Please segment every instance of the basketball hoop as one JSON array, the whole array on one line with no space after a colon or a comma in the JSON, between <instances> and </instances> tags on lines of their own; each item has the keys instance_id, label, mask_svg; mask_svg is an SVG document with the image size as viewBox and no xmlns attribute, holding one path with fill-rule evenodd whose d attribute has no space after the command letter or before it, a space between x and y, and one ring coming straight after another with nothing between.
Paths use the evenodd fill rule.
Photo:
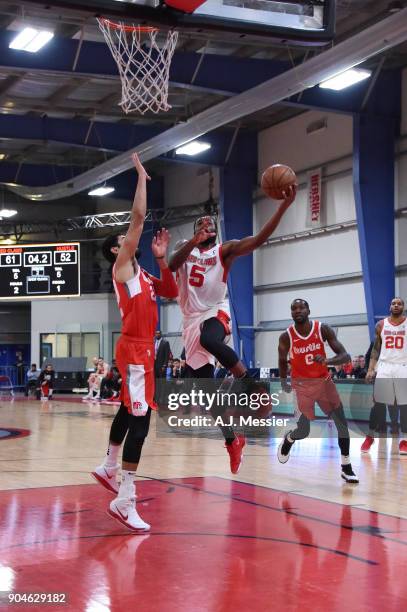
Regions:
<instances>
[{"instance_id":1,"label":"basketball hoop","mask_svg":"<svg viewBox=\"0 0 407 612\"><path fill-rule=\"evenodd\" d=\"M169 71L171 62L178 38L178 31L169 30L165 39L159 43L156 39L159 32L158 28L147 26L127 25L123 23L116 23L104 18L98 18L99 27L117 64L122 86L122 97L119 104L126 114L137 111L143 114L149 111L156 113L160 111L168 111L171 107L168 103L168 93Z\"/></svg>"}]
</instances>

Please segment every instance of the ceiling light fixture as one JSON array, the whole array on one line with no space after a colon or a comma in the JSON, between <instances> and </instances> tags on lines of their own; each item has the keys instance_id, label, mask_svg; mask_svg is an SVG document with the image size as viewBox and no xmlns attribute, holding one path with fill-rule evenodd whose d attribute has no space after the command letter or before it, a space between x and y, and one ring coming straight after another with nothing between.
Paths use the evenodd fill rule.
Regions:
<instances>
[{"instance_id":1,"label":"ceiling light fixture","mask_svg":"<svg viewBox=\"0 0 407 612\"><path fill-rule=\"evenodd\" d=\"M371 71L367 70L351 68L352 69L347 70L328 79L319 84L319 88L333 89L331 90L339 91L351 86L368 78L372 75Z\"/></svg>"},{"instance_id":2,"label":"ceiling light fixture","mask_svg":"<svg viewBox=\"0 0 407 612\"><path fill-rule=\"evenodd\" d=\"M4 209L0 209L0 219L5 218L9 218L17 214L17 212L16 210Z\"/></svg>"},{"instance_id":3,"label":"ceiling light fixture","mask_svg":"<svg viewBox=\"0 0 407 612\"><path fill-rule=\"evenodd\" d=\"M176 149L175 153L178 155L184 155L193 156L211 148L211 144L200 141L195 140L190 142L187 144L180 147Z\"/></svg>"},{"instance_id":4,"label":"ceiling light fixture","mask_svg":"<svg viewBox=\"0 0 407 612\"><path fill-rule=\"evenodd\" d=\"M89 197L90 196L104 196L109 194L115 191L114 187L105 186L101 186L96 188L95 188L88 192Z\"/></svg>"},{"instance_id":5,"label":"ceiling light fixture","mask_svg":"<svg viewBox=\"0 0 407 612\"><path fill-rule=\"evenodd\" d=\"M28 52L35 53L48 43L54 36L53 32L45 30L38 30L34 28L26 27L16 35L9 45L9 48L16 50L20 50Z\"/></svg>"}]
</instances>

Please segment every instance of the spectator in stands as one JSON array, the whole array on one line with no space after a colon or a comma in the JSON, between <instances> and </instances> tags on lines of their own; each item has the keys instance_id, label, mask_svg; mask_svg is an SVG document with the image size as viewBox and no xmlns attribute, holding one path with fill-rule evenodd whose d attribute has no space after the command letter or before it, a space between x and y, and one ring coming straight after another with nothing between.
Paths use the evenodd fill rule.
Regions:
<instances>
[{"instance_id":1,"label":"spectator in stands","mask_svg":"<svg viewBox=\"0 0 407 612\"><path fill-rule=\"evenodd\" d=\"M162 338L162 334L160 330L155 331L154 351L155 349L155 377L158 378L164 377L165 373L165 367L169 360L172 356L169 342Z\"/></svg>"},{"instance_id":2,"label":"spectator in stands","mask_svg":"<svg viewBox=\"0 0 407 612\"><path fill-rule=\"evenodd\" d=\"M154 368L154 372L156 384L155 397L156 402L160 405L164 401L165 391L165 384L167 363L172 356L169 342L163 338L160 330L155 331L154 348L155 353Z\"/></svg>"},{"instance_id":3,"label":"spectator in stands","mask_svg":"<svg viewBox=\"0 0 407 612\"><path fill-rule=\"evenodd\" d=\"M52 399L54 382L55 376L55 372L52 365L48 363L45 367L41 372L38 378L38 382L40 393L40 399L44 400L48 400Z\"/></svg>"},{"instance_id":4,"label":"spectator in stands","mask_svg":"<svg viewBox=\"0 0 407 612\"><path fill-rule=\"evenodd\" d=\"M166 380L171 380L172 376L173 363L173 359L171 358L170 358L167 363L166 370Z\"/></svg>"},{"instance_id":5,"label":"spectator in stands","mask_svg":"<svg viewBox=\"0 0 407 612\"><path fill-rule=\"evenodd\" d=\"M17 351L16 354L16 361L15 366L17 370L17 386L22 387L24 386L24 362L23 360L21 351Z\"/></svg>"},{"instance_id":6,"label":"spectator in stands","mask_svg":"<svg viewBox=\"0 0 407 612\"><path fill-rule=\"evenodd\" d=\"M37 380L40 375L41 371L37 369L37 365L35 363L31 364L31 369L27 371L26 378L25 392L25 396L28 397L30 389L36 389L37 387Z\"/></svg>"},{"instance_id":7,"label":"spectator in stands","mask_svg":"<svg viewBox=\"0 0 407 612\"><path fill-rule=\"evenodd\" d=\"M359 368L358 375L355 377L359 379L363 379L365 378L367 373L365 357L364 355L359 355L358 360L359 358Z\"/></svg>"},{"instance_id":8,"label":"spectator in stands","mask_svg":"<svg viewBox=\"0 0 407 612\"><path fill-rule=\"evenodd\" d=\"M344 370L344 366L342 365L338 365L334 367L333 379L346 379L347 377L347 375L345 371Z\"/></svg>"},{"instance_id":9,"label":"spectator in stands","mask_svg":"<svg viewBox=\"0 0 407 612\"><path fill-rule=\"evenodd\" d=\"M113 400L119 397L121 386L122 380L118 368L114 365L112 365L107 376L103 377L100 387L100 398L105 399Z\"/></svg>"},{"instance_id":10,"label":"spectator in stands","mask_svg":"<svg viewBox=\"0 0 407 612\"><path fill-rule=\"evenodd\" d=\"M184 378L185 376L185 367L181 367L181 360L177 358L173 360L172 372L171 377L173 379L177 379Z\"/></svg>"},{"instance_id":11,"label":"spectator in stands","mask_svg":"<svg viewBox=\"0 0 407 612\"><path fill-rule=\"evenodd\" d=\"M108 363L104 361L103 357L97 358L92 358L95 365L95 372L90 375L88 379L89 392L82 400L96 400L96 401L100 399L100 393L101 383L103 379L108 375L110 367Z\"/></svg>"},{"instance_id":12,"label":"spectator in stands","mask_svg":"<svg viewBox=\"0 0 407 612\"><path fill-rule=\"evenodd\" d=\"M353 366L353 362L351 361L347 362L349 363L343 364L343 369L347 377L351 377L352 373Z\"/></svg>"},{"instance_id":13,"label":"spectator in stands","mask_svg":"<svg viewBox=\"0 0 407 612\"><path fill-rule=\"evenodd\" d=\"M360 370L359 361L359 357L357 356L358 357L353 357L351 363L352 367L350 372L350 376L353 378L357 378Z\"/></svg>"}]
</instances>

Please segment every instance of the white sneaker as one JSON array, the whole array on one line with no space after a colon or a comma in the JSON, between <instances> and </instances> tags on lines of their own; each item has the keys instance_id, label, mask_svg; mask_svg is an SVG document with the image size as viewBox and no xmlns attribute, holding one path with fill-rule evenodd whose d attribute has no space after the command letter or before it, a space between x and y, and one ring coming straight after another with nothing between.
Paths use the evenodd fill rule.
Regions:
<instances>
[{"instance_id":1,"label":"white sneaker","mask_svg":"<svg viewBox=\"0 0 407 612\"><path fill-rule=\"evenodd\" d=\"M82 401L87 401L92 399L93 397L93 392L91 392L82 397Z\"/></svg>"},{"instance_id":2,"label":"white sneaker","mask_svg":"<svg viewBox=\"0 0 407 612\"><path fill-rule=\"evenodd\" d=\"M111 492L117 494L119 489L119 485L117 482L117 475L121 465L117 465L114 467L106 467L105 465L101 465L97 467L91 474L101 485Z\"/></svg>"},{"instance_id":3,"label":"white sneaker","mask_svg":"<svg viewBox=\"0 0 407 612\"><path fill-rule=\"evenodd\" d=\"M95 396L91 398L94 401L100 401L100 394L96 394Z\"/></svg>"},{"instance_id":4,"label":"white sneaker","mask_svg":"<svg viewBox=\"0 0 407 612\"><path fill-rule=\"evenodd\" d=\"M108 510L108 514L132 531L146 531L150 530L150 525L142 520L138 513L137 514L135 497L125 499L117 498L111 502Z\"/></svg>"}]
</instances>

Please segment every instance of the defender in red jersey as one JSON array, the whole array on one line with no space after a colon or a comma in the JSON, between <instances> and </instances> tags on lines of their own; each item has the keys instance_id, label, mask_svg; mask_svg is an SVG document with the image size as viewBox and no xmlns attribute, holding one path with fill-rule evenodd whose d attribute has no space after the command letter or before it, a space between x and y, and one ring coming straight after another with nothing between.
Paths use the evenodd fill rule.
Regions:
<instances>
[{"instance_id":1,"label":"defender in red jersey","mask_svg":"<svg viewBox=\"0 0 407 612\"><path fill-rule=\"evenodd\" d=\"M136 153L133 158L138 175L138 181L129 228L125 236L108 236L103 245L103 254L113 264L113 282L122 319L122 332L116 348L116 361L123 381L121 395L122 403L112 424L107 455L103 464L91 474L105 487L118 495L111 503L107 513L133 531L147 531L151 526L142 520L136 511L135 479L142 448L149 429L151 408L155 408L154 399L154 334L158 320L156 294L170 299L178 296L177 286L165 259L170 237L167 230L162 229L152 241L152 250L161 271L161 280L154 277L138 266L137 259L140 254L138 246L143 229L146 212L146 183L149 178ZM119 450L125 437L122 461L122 480L119 488L116 479L119 466L117 462Z\"/></svg>"},{"instance_id":2,"label":"defender in red jersey","mask_svg":"<svg viewBox=\"0 0 407 612\"><path fill-rule=\"evenodd\" d=\"M339 365L349 361L350 357L346 350L338 340L334 331L328 326L319 322L309 320L310 309L308 303L300 298L291 303L291 313L294 323L279 338L279 370L283 391L288 392L295 391L298 409L301 413L295 430L288 432L278 449L278 458L281 463L287 463L291 449L295 441L306 438L310 432L310 420L315 419L315 402L333 420L338 432L338 442L341 452L342 477L346 482L357 483L358 479L354 473L349 458L350 439L347 423L342 404L335 385L330 375L327 365ZM326 341L336 356L328 359L325 350ZM292 386L287 382L288 360L290 361Z\"/></svg>"}]
</instances>

